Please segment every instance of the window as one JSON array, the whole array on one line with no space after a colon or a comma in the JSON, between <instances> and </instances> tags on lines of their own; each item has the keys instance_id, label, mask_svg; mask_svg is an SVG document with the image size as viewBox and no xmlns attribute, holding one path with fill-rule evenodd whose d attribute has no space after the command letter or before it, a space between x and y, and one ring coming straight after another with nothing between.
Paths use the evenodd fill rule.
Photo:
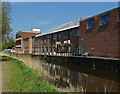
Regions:
<instances>
[{"instance_id":1,"label":"window","mask_svg":"<svg viewBox=\"0 0 120 94\"><path fill-rule=\"evenodd\" d=\"M77 29L77 36L79 36L79 29Z\"/></svg>"},{"instance_id":2,"label":"window","mask_svg":"<svg viewBox=\"0 0 120 94\"><path fill-rule=\"evenodd\" d=\"M35 41L38 42L38 38L35 38Z\"/></svg>"},{"instance_id":3,"label":"window","mask_svg":"<svg viewBox=\"0 0 120 94\"><path fill-rule=\"evenodd\" d=\"M101 16L101 26L106 25L110 24L109 23L110 14L106 14L108 15Z\"/></svg>"},{"instance_id":4,"label":"window","mask_svg":"<svg viewBox=\"0 0 120 94\"><path fill-rule=\"evenodd\" d=\"M39 47L39 51L41 51L41 47Z\"/></svg>"},{"instance_id":5,"label":"window","mask_svg":"<svg viewBox=\"0 0 120 94\"><path fill-rule=\"evenodd\" d=\"M21 45L21 39L16 41L16 45Z\"/></svg>"},{"instance_id":6,"label":"window","mask_svg":"<svg viewBox=\"0 0 120 94\"><path fill-rule=\"evenodd\" d=\"M49 52L52 52L52 46L49 46Z\"/></svg>"},{"instance_id":7,"label":"window","mask_svg":"<svg viewBox=\"0 0 120 94\"><path fill-rule=\"evenodd\" d=\"M49 39L51 40L52 39L52 35L49 35Z\"/></svg>"},{"instance_id":8,"label":"window","mask_svg":"<svg viewBox=\"0 0 120 94\"><path fill-rule=\"evenodd\" d=\"M17 32L19 33L16 33L16 38L21 37L21 32Z\"/></svg>"},{"instance_id":9,"label":"window","mask_svg":"<svg viewBox=\"0 0 120 94\"><path fill-rule=\"evenodd\" d=\"M70 33L70 37L75 35L75 30L71 30Z\"/></svg>"},{"instance_id":10,"label":"window","mask_svg":"<svg viewBox=\"0 0 120 94\"><path fill-rule=\"evenodd\" d=\"M36 48L37 47L34 47L34 52Z\"/></svg>"},{"instance_id":11,"label":"window","mask_svg":"<svg viewBox=\"0 0 120 94\"><path fill-rule=\"evenodd\" d=\"M45 40L47 40L47 36L45 36Z\"/></svg>"},{"instance_id":12,"label":"window","mask_svg":"<svg viewBox=\"0 0 120 94\"><path fill-rule=\"evenodd\" d=\"M40 36L38 40L40 43L41 39Z\"/></svg>"},{"instance_id":13,"label":"window","mask_svg":"<svg viewBox=\"0 0 120 94\"><path fill-rule=\"evenodd\" d=\"M38 47L36 47L36 51L38 51Z\"/></svg>"},{"instance_id":14,"label":"window","mask_svg":"<svg viewBox=\"0 0 120 94\"><path fill-rule=\"evenodd\" d=\"M68 35L67 32L64 32L64 39L67 39L68 36L66 35Z\"/></svg>"},{"instance_id":15,"label":"window","mask_svg":"<svg viewBox=\"0 0 120 94\"><path fill-rule=\"evenodd\" d=\"M56 40L56 34L53 35L53 40Z\"/></svg>"},{"instance_id":16,"label":"window","mask_svg":"<svg viewBox=\"0 0 120 94\"><path fill-rule=\"evenodd\" d=\"M56 47L53 47L53 52L56 52Z\"/></svg>"},{"instance_id":17,"label":"window","mask_svg":"<svg viewBox=\"0 0 120 94\"><path fill-rule=\"evenodd\" d=\"M120 10L119 12L119 23L120 21Z\"/></svg>"},{"instance_id":18,"label":"window","mask_svg":"<svg viewBox=\"0 0 120 94\"><path fill-rule=\"evenodd\" d=\"M94 28L94 19L93 19L91 20L90 20L86 23L88 23L88 29Z\"/></svg>"},{"instance_id":19,"label":"window","mask_svg":"<svg viewBox=\"0 0 120 94\"><path fill-rule=\"evenodd\" d=\"M48 47L46 47L46 52L48 52Z\"/></svg>"},{"instance_id":20,"label":"window","mask_svg":"<svg viewBox=\"0 0 120 94\"><path fill-rule=\"evenodd\" d=\"M68 51L68 47L66 46L65 45L63 49L65 53L66 52Z\"/></svg>"},{"instance_id":21,"label":"window","mask_svg":"<svg viewBox=\"0 0 120 94\"><path fill-rule=\"evenodd\" d=\"M58 52L60 52L60 45L57 46Z\"/></svg>"},{"instance_id":22,"label":"window","mask_svg":"<svg viewBox=\"0 0 120 94\"><path fill-rule=\"evenodd\" d=\"M42 52L44 52L44 47L42 47Z\"/></svg>"},{"instance_id":23,"label":"window","mask_svg":"<svg viewBox=\"0 0 120 94\"><path fill-rule=\"evenodd\" d=\"M42 37L42 40L44 44L44 37Z\"/></svg>"},{"instance_id":24,"label":"window","mask_svg":"<svg viewBox=\"0 0 120 94\"><path fill-rule=\"evenodd\" d=\"M62 39L61 38L61 34L58 35L58 40Z\"/></svg>"}]
</instances>

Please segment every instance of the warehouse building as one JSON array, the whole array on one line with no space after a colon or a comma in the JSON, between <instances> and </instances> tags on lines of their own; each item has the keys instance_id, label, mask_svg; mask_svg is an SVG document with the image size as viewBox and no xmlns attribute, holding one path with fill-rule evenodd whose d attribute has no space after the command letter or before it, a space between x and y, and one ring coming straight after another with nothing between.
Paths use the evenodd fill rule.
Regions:
<instances>
[{"instance_id":1,"label":"warehouse building","mask_svg":"<svg viewBox=\"0 0 120 94\"><path fill-rule=\"evenodd\" d=\"M75 20L73 20L63 24L59 25L55 27L54 27L48 31L42 34L36 35L33 43L34 43L33 48L33 53L36 54L45 54L49 55L47 54L52 55L72 55L72 54L76 55L80 54L78 53L79 43L79 20L77 19Z\"/></svg>"},{"instance_id":2,"label":"warehouse building","mask_svg":"<svg viewBox=\"0 0 120 94\"><path fill-rule=\"evenodd\" d=\"M79 39L80 49L82 53L88 52L90 56L103 56L107 57L105 56L114 57L120 57L120 8L116 8L111 10L89 18L85 19L81 21L80 22L80 35Z\"/></svg>"},{"instance_id":3,"label":"warehouse building","mask_svg":"<svg viewBox=\"0 0 120 94\"><path fill-rule=\"evenodd\" d=\"M92 17L83 17L80 22L78 19L70 21L66 23L56 26L42 34L37 34L39 33L30 36L24 37L24 42L21 43L20 44L24 43L21 45L20 46L23 51L25 53L43 55L53 55L66 56L77 55L82 55L82 56L86 54L90 56L95 56L114 57L120 57L120 7L113 9L100 14L96 15ZM20 45L16 45L17 46L19 46ZM17 40L16 43L17 44Z\"/></svg>"}]
</instances>

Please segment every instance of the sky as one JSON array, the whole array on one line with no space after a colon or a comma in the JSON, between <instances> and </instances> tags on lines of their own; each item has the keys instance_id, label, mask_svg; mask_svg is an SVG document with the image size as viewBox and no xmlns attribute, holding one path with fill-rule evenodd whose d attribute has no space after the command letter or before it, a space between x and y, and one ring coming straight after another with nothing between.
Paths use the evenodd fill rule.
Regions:
<instances>
[{"instance_id":1,"label":"sky","mask_svg":"<svg viewBox=\"0 0 120 94\"><path fill-rule=\"evenodd\" d=\"M116 2L120 1L120 0L8 0L11 2Z\"/></svg>"},{"instance_id":2,"label":"sky","mask_svg":"<svg viewBox=\"0 0 120 94\"><path fill-rule=\"evenodd\" d=\"M79 21L81 17L87 17L94 16L95 15L106 11L117 7L118 5L118 3L116 2L12 2L11 4L12 10L11 12L13 20L12 19L11 27L13 28L14 34L19 31L22 30L30 31L32 27L33 28L40 28L42 33L43 32L44 32L55 26L59 25L64 23L75 19L79 19Z\"/></svg>"}]
</instances>

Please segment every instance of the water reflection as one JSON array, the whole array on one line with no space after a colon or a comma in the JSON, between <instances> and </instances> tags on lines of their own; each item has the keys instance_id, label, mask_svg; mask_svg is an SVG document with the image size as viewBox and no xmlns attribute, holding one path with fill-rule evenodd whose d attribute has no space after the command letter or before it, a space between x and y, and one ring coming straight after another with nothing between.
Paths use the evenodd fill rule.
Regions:
<instances>
[{"instance_id":1,"label":"water reflection","mask_svg":"<svg viewBox=\"0 0 120 94\"><path fill-rule=\"evenodd\" d=\"M119 72L112 71L106 70L95 69L95 70L85 67L77 65L72 64L68 64L59 62L60 63L51 62L53 63L43 63L43 67L53 76L58 80L58 86L66 87L70 87L72 86L79 89L81 92L81 89L84 93L85 91L88 92L118 92L119 88L119 86L120 82L118 78L120 78L117 76L119 76L118 74Z\"/></svg>"}]
</instances>

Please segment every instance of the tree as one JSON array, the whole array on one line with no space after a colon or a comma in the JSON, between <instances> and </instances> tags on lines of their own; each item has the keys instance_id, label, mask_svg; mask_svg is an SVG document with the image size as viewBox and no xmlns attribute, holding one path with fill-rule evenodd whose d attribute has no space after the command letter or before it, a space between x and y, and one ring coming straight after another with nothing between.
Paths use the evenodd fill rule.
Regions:
<instances>
[{"instance_id":1,"label":"tree","mask_svg":"<svg viewBox=\"0 0 120 94\"><path fill-rule=\"evenodd\" d=\"M13 37L11 35L12 30L13 31L11 27L10 28L11 19L12 21L11 12L11 3L9 2L2 2L2 49L3 49L7 48L5 49L13 47L15 44Z\"/></svg>"}]
</instances>

